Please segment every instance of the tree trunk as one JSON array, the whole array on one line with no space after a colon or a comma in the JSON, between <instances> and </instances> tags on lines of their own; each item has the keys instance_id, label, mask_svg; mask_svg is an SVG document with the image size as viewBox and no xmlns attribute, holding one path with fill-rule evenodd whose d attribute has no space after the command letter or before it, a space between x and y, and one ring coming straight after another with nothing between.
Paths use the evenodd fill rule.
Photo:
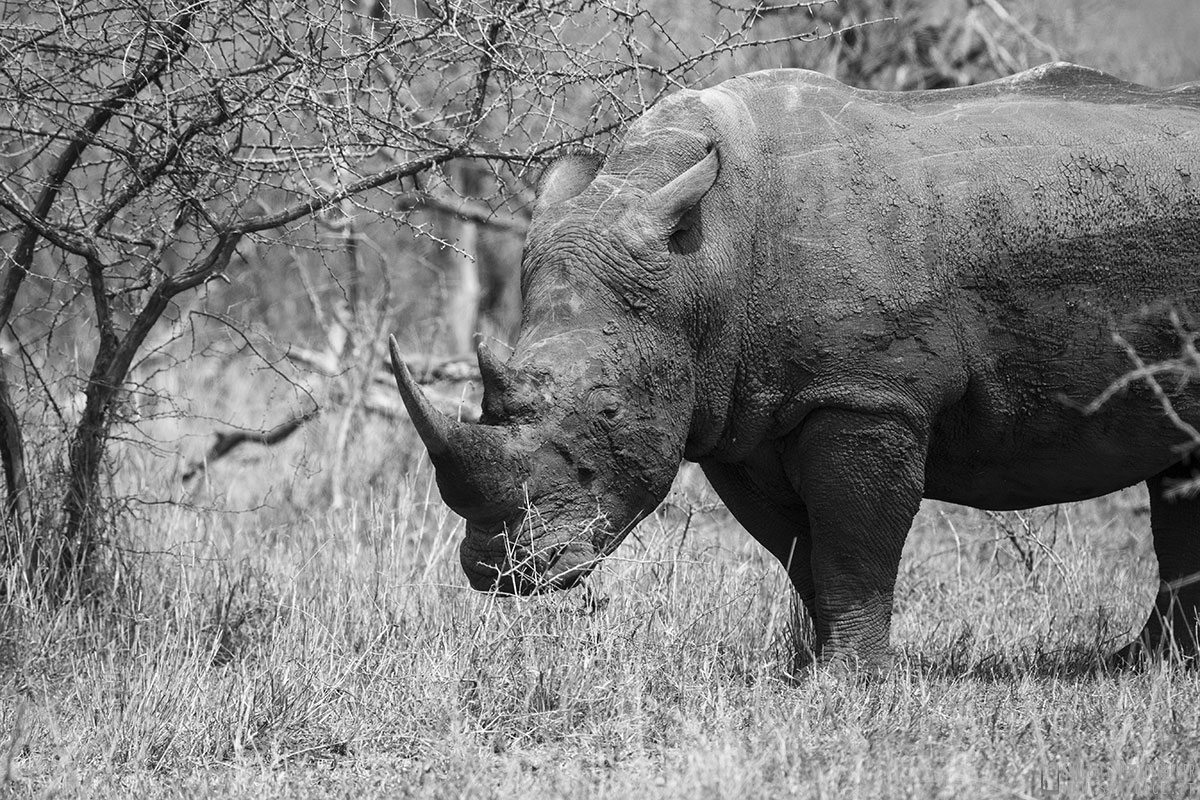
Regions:
<instances>
[{"instance_id":1,"label":"tree trunk","mask_svg":"<svg viewBox=\"0 0 1200 800\"><path fill-rule=\"evenodd\" d=\"M65 519L58 563L59 569L52 584L60 594L72 584L82 579L91 562L91 557L99 534L100 486L101 469L109 426L109 412L115 392L112 388L100 383L93 378L89 383L84 411L69 447L67 485L64 500Z\"/></svg>"},{"instance_id":2,"label":"tree trunk","mask_svg":"<svg viewBox=\"0 0 1200 800\"><path fill-rule=\"evenodd\" d=\"M453 236L454 247L446 250L447 276L447 291L443 318L448 326L454 354L473 352L481 294L478 257L478 224L472 220L458 215L454 219L457 236ZM459 167L453 171L458 178L458 189L464 197L470 198L477 194L480 182L472 167Z\"/></svg>"},{"instance_id":3,"label":"tree trunk","mask_svg":"<svg viewBox=\"0 0 1200 800\"><path fill-rule=\"evenodd\" d=\"M52 594L61 598L82 583L92 565L92 556L100 536L100 483L103 461L110 428L112 407L129 373L133 360L175 296L199 285L228 265L242 234L235 231L226 231L220 235L206 257L156 287L123 337L117 337L108 319L108 299L99 266L92 263L88 268L95 271L92 286L100 331L100 344L88 379L85 406L68 451L67 485L63 501L63 524L57 571L47 582Z\"/></svg>"},{"instance_id":4,"label":"tree trunk","mask_svg":"<svg viewBox=\"0 0 1200 800\"><path fill-rule=\"evenodd\" d=\"M131 330L122 342L113 328L103 268L98 262L90 261L88 265L99 334L99 343L87 384L85 406L68 449L68 468L64 502L64 526L58 561L59 569L52 583L59 593L83 578L98 534L99 488L100 475L109 426L111 406L118 388L124 382L132 357L127 360L123 368L116 368L117 353L132 346L136 352L142 341L131 342L137 331ZM141 341L150 332L148 328L141 333Z\"/></svg>"},{"instance_id":5,"label":"tree trunk","mask_svg":"<svg viewBox=\"0 0 1200 800\"><path fill-rule=\"evenodd\" d=\"M4 499L2 520L3 540L0 544L0 566L8 567L14 565L19 556L21 545L32 525L32 517L24 456L23 439L20 421L13 406L9 390L4 359L0 356L0 463L3 467L6 493Z\"/></svg>"}]
</instances>

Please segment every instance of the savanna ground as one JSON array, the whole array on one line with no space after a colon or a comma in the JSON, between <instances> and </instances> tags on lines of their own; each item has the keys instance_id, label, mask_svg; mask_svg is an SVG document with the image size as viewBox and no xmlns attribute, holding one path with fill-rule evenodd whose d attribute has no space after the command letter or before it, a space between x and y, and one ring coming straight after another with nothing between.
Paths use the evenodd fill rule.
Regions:
<instances>
[{"instance_id":1,"label":"savanna ground","mask_svg":"<svg viewBox=\"0 0 1200 800\"><path fill-rule=\"evenodd\" d=\"M216 419L268 427L291 389L237 358L162 377L188 417L146 423L136 435L156 448L119 448L112 495L133 498L103 569L111 585L94 600L52 610L34 602L7 602L0 626L0 792L14 797L527 797L1185 797L1200 794L1200 675L1170 665L1110 673L1103 659L1141 625L1156 587L1144 492L1138 488L1088 503L1002 515L926 503L908 541L896 594L896 670L870 684L792 672L793 608L782 570L731 520L696 470L685 469L668 501L579 592L530 599L497 599L468 590L456 563L461 524L440 502L428 462L408 428L372 418L356 433L352 459L332 492L327 463L339 437L333 412L276 448L244 451L211 467L201 485L185 493L178 485L183 463L206 448ZM1162 84L1200 76L1194 50L1200 15L1188 0L1161 17L1139 5L1077 3L1061 34L1079 44L1064 54L1137 80Z\"/></svg>"},{"instance_id":2,"label":"savanna ground","mask_svg":"<svg viewBox=\"0 0 1200 800\"><path fill-rule=\"evenodd\" d=\"M460 523L439 503L430 468L409 434L373 422L355 459L350 506L323 511L322 487L320 435L213 468L206 489L211 512L175 506L147 509L129 529L111 605L57 612L23 608L4 645L10 704L4 709L12 796L348 796L512 797L975 796L1186 796L1200 761L1200 684L1195 673L1169 667L1109 674L1100 662L1140 621L1155 588L1143 497L1136 491L1086 504L1001 516L936 504L923 508L905 554L897 592L895 673L875 684L792 674L792 607L783 573L733 522L695 470L686 469L667 503L581 591L532 599L501 599L467 590L456 562ZM172 466L138 465L146 497ZM254 401L235 380L226 401L242 407Z\"/></svg>"}]
</instances>

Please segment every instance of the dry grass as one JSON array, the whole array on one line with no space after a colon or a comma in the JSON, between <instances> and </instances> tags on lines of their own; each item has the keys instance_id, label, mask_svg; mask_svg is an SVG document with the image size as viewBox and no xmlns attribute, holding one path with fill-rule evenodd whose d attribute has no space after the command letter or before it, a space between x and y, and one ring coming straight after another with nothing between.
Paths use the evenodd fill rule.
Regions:
<instances>
[{"instance_id":1,"label":"dry grass","mask_svg":"<svg viewBox=\"0 0 1200 800\"><path fill-rule=\"evenodd\" d=\"M932 504L923 509L906 552L897 595L895 675L871 685L791 673L792 606L782 571L731 521L694 470L685 470L668 504L636 532L584 590L526 601L472 594L457 568L458 521L439 503L426 462L401 471L416 446L404 432L370 424L355 460L355 505L325 511L320 474L303 466L320 461L325 435L320 424L281 449L251 453L213 468L204 502L246 510L235 513L152 505L126 535L137 544L112 572L117 600L53 612L19 604L8 607L3 644L3 772L11 797L175 796L667 797L989 797L1184 796L1200 765L1200 687L1193 673L1166 667L1112 675L1097 665L1141 620L1154 586L1143 504L1137 491L1079 506L1002 516ZM171 464L145 462L133 481L148 498L171 494ZM249 398L229 387L225 401L251 415Z\"/></svg>"}]
</instances>

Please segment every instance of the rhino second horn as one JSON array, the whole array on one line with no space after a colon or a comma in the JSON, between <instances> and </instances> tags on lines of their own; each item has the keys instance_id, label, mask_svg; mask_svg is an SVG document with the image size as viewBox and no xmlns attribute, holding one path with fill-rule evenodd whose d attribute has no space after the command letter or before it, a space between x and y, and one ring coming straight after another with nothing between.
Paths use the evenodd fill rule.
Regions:
<instances>
[{"instance_id":1,"label":"rhino second horn","mask_svg":"<svg viewBox=\"0 0 1200 800\"><path fill-rule=\"evenodd\" d=\"M481 342L477 349L477 357L484 386L497 390L503 394L512 390L516 383L516 377L513 371L495 355L487 345Z\"/></svg>"},{"instance_id":2,"label":"rhino second horn","mask_svg":"<svg viewBox=\"0 0 1200 800\"><path fill-rule=\"evenodd\" d=\"M441 412L433 407L413 378L407 366L401 357L394 336L389 336L389 350L393 373L404 404L420 437L431 455L441 455L451 451L450 429L453 422Z\"/></svg>"}]
</instances>

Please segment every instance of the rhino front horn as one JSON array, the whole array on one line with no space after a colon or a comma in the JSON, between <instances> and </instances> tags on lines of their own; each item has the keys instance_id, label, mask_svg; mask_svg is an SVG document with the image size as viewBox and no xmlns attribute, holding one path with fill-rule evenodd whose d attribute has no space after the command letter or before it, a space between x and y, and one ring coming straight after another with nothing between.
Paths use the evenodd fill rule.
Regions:
<instances>
[{"instance_id":1,"label":"rhino front horn","mask_svg":"<svg viewBox=\"0 0 1200 800\"><path fill-rule=\"evenodd\" d=\"M524 504L523 483L529 471L527 462L518 445L518 439L511 430L498 426L474 425L454 420L435 408L415 381L400 355L394 337L389 337L389 348L393 371L401 397L416 429L427 449L437 474L438 485L444 501L459 514L470 521L482 523L490 522L518 513Z\"/></svg>"},{"instance_id":2,"label":"rhino front horn","mask_svg":"<svg viewBox=\"0 0 1200 800\"><path fill-rule=\"evenodd\" d=\"M432 456L445 454L451 450L450 433L451 420L433 407L413 378L406 364L399 354L398 346L394 336L389 336L389 351L393 373L404 404L421 439Z\"/></svg>"}]
</instances>

